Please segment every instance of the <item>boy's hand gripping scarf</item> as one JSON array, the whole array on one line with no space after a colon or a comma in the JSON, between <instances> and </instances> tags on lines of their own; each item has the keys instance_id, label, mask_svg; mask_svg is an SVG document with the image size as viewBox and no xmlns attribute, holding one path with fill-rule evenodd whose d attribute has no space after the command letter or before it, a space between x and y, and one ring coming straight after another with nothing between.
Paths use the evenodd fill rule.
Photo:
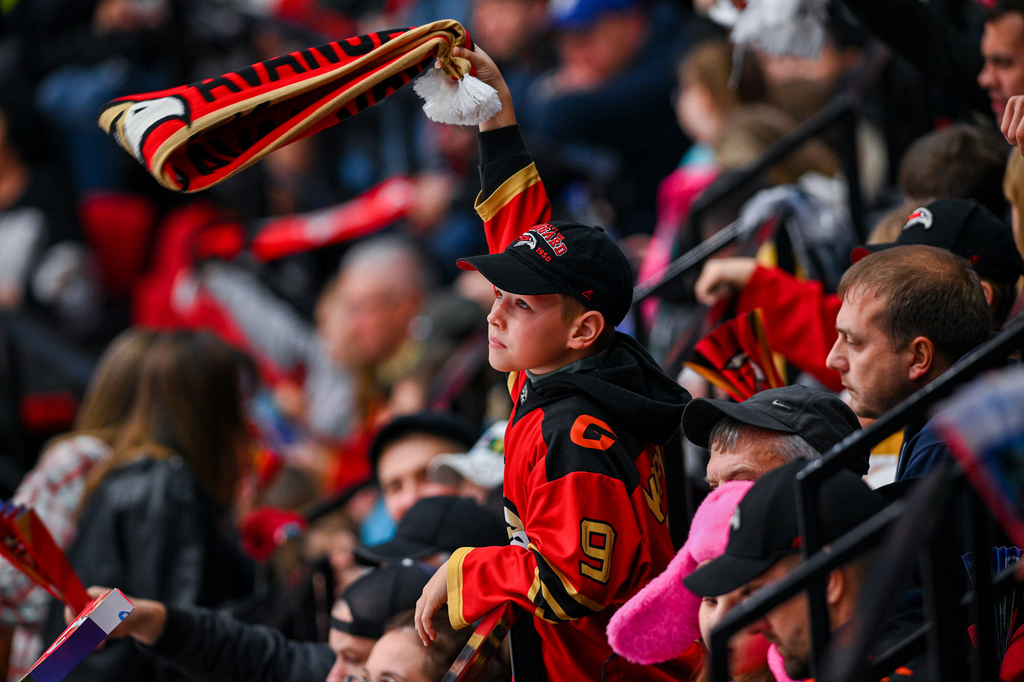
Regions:
<instances>
[{"instance_id":1,"label":"boy's hand gripping scarf","mask_svg":"<svg viewBox=\"0 0 1024 682\"><path fill-rule=\"evenodd\" d=\"M167 90L124 97L108 102L101 112L98 124L145 167L162 186L178 192L196 192L212 186L260 160L272 151L324 129L375 104L427 69L432 72L419 80L415 90L427 101L424 108L429 118L444 123L474 125L495 115L502 108L495 90L470 75L470 62L452 56L453 47L473 48L466 30L456 21L441 20L415 28L387 30L286 54L218 77ZM443 69L431 68L436 58Z\"/></svg>"}]
</instances>

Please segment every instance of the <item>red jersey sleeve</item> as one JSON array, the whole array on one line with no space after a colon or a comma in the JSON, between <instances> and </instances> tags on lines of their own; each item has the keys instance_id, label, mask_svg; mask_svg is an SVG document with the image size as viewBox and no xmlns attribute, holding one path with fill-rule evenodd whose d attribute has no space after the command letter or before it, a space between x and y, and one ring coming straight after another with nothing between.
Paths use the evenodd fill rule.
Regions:
<instances>
[{"instance_id":1,"label":"red jersey sleeve","mask_svg":"<svg viewBox=\"0 0 1024 682\"><path fill-rule=\"evenodd\" d=\"M801 281L779 268L768 268L758 265L748 283L739 296L736 305L738 315L758 308L762 308L769 343L773 350L780 353L796 367L812 376L830 390L843 391L839 373L826 367L826 359L837 338L835 321L842 302L837 296L825 293L822 284L816 281Z\"/></svg>"},{"instance_id":2,"label":"red jersey sleeve","mask_svg":"<svg viewBox=\"0 0 1024 682\"><path fill-rule=\"evenodd\" d=\"M499 253L532 226L550 221L551 212L550 203L532 157L526 147L518 125L479 133L481 190L474 207L483 221L490 253Z\"/></svg>"}]
</instances>

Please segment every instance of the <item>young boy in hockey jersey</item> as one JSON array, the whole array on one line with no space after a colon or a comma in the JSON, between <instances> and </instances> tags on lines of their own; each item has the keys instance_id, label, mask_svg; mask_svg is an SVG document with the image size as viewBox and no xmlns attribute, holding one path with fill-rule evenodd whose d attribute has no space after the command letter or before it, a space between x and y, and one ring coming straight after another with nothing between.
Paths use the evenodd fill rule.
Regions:
<instances>
[{"instance_id":1,"label":"young boy in hockey jersey","mask_svg":"<svg viewBox=\"0 0 1024 682\"><path fill-rule=\"evenodd\" d=\"M480 78L499 90L504 110L480 126L482 193L475 206L484 223L490 254L459 261L460 268L479 270L495 287L495 299L489 317L489 361L494 368L509 373L509 388L515 402L505 439L504 509L511 539L509 546L458 550L427 585L417 605L416 624L425 645L435 637L430 619L446 602L453 627L463 628L509 600L533 615L546 677L551 680L672 680L670 668L639 667L613 656L604 631L613 612L668 565L673 553L668 527L662 447L677 431L688 394L666 376L638 343L613 330L630 308L633 278L624 255L601 229L572 223L549 222L551 205L520 134L508 90L492 61L485 54L459 50L456 55L470 60Z\"/></svg>"}]
</instances>

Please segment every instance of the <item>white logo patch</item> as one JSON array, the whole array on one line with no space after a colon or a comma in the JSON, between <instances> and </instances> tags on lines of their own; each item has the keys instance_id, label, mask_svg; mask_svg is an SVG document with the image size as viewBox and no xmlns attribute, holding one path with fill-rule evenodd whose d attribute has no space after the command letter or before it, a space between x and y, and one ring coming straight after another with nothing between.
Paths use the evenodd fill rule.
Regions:
<instances>
[{"instance_id":1,"label":"white logo patch","mask_svg":"<svg viewBox=\"0 0 1024 682\"><path fill-rule=\"evenodd\" d=\"M535 235L528 232L520 236L514 245L513 248L525 246L533 250L535 250L537 246L537 240Z\"/></svg>"},{"instance_id":2,"label":"white logo patch","mask_svg":"<svg viewBox=\"0 0 1024 682\"><path fill-rule=\"evenodd\" d=\"M739 530L741 523L740 508L737 506L734 510L729 523L731 530L735 531Z\"/></svg>"},{"instance_id":3,"label":"white logo patch","mask_svg":"<svg viewBox=\"0 0 1024 682\"><path fill-rule=\"evenodd\" d=\"M177 97L166 97L135 103L124 113L123 122L124 139L130 146L129 150L140 162L145 163L141 150L147 132L155 124L164 119L176 118L187 121L184 101Z\"/></svg>"},{"instance_id":4,"label":"white logo patch","mask_svg":"<svg viewBox=\"0 0 1024 682\"><path fill-rule=\"evenodd\" d=\"M922 207L911 213L905 225L903 226L902 231L905 231L916 225L920 224L926 230L932 227L934 219L932 212L929 209Z\"/></svg>"}]
</instances>

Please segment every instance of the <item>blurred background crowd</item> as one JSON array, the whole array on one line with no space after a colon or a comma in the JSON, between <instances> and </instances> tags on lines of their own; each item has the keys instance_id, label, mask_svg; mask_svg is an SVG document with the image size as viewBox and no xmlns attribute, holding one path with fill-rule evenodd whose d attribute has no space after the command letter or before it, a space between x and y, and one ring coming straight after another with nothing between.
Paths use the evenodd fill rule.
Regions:
<instances>
[{"instance_id":1,"label":"blurred background crowd","mask_svg":"<svg viewBox=\"0 0 1024 682\"><path fill-rule=\"evenodd\" d=\"M163 189L95 125L100 106L113 98L210 78L276 55L381 29L456 18L500 66L515 100L518 120L559 218L604 226L622 246L641 282L658 280L668 263L728 226L784 214L787 227L746 254L835 292L855 244L893 241L912 210L937 197L973 198L1009 223L1022 194L1003 182L1010 150L992 122L998 94L1019 94L993 74L966 93L962 83L928 67L918 36L886 44L885 10L869 0L828 3L823 48L815 57L782 56L728 41L733 3L683 0L4 0L0 39L0 498L52 506L51 529L91 584L117 584L124 592L177 603L230 607L242 620L272 624L296 640L327 641L331 603L363 571L358 555L400 533L406 513L425 497L463 495L500 516L502 428L511 408L504 376L487 365L487 314L494 291L476 272L460 272L454 260L488 249L474 205L479 189L475 129L430 123L410 87L346 122L272 153L267 159L201 195L177 195ZM623 329L641 340L673 376L682 369L678 341L698 328L715 296L701 292L695 269L636 306ZM857 97L856 125L827 128L747 182L736 179L784 136L809 125L842 92ZM38 655L48 605L5 594L5 622L20 624L11 679ZM978 44L988 8L973 0L932 0L922 6L934 22ZM110 529L170 488L162 508L120 537ZM841 390L836 372L808 370L786 357L806 385ZM715 187L738 186L693 222L690 211ZM688 468L699 491L708 456L689 447ZM260 248L259 235L276 231L298 236L285 248ZM714 395L707 383L685 372L680 377L695 395ZM434 541L424 549L443 554L473 540ZM153 555L131 556L142 536ZM1017 291L1004 295L1004 320Z\"/></svg>"}]
</instances>

